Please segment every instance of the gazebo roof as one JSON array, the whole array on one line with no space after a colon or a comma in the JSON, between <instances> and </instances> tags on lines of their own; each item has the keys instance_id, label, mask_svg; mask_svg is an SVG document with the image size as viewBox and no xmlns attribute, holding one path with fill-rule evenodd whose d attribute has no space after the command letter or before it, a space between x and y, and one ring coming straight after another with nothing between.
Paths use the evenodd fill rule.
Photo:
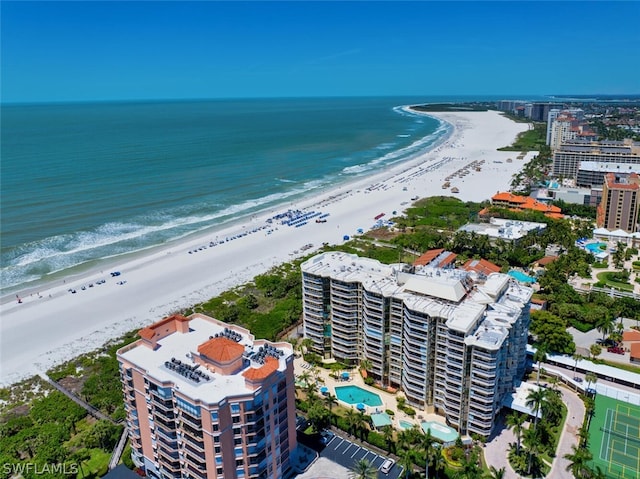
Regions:
<instances>
[{"instance_id":1,"label":"gazebo roof","mask_svg":"<svg viewBox=\"0 0 640 479\"><path fill-rule=\"evenodd\" d=\"M383 412L384 413L375 413L370 415L372 421L375 428L380 428L387 425L392 425L392 421L388 414Z\"/></svg>"}]
</instances>

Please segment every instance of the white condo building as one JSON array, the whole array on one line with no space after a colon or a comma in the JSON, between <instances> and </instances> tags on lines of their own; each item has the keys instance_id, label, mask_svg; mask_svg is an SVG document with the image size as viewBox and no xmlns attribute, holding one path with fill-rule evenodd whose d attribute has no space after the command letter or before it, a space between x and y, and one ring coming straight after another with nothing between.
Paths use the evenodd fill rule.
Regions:
<instances>
[{"instance_id":1,"label":"white condo building","mask_svg":"<svg viewBox=\"0 0 640 479\"><path fill-rule=\"evenodd\" d=\"M304 335L313 341L313 349L324 357L352 363L367 359L371 363L370 374L382 385L401 389L411 405L444 415L449 424L463 434L477 433L486 437L490 434L504 397L511 392L523 376L525 368L531 289L517 284L510 276L498 273L481 276L465 271L426 267L412 274L408 265L385 265L374 260L340 252L324 252L302 263Z\"/></svg>"}]
</instances>

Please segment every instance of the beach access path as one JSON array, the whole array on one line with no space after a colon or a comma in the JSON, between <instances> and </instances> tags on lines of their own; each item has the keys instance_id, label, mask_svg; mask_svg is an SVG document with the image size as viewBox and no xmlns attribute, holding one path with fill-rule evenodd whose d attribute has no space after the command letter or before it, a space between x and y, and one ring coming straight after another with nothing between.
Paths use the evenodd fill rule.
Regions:
<instances>
[{"instance_id":1,"label":"beach access path","mask_svg":"<svg viewBox=\"0 0 640 479\"><path fill-rule=\"evenodd\" d=\"M528 129L529 124L513 122L494 111L482 112L428 113L451 124L455 128L447 140L407 161L376 174L284 207L329 214L323 224L312 221L301 227L279 225L268 230L264 229L267 220L279 211L271 211L221 231L214 231L157 249L128 260L115 259L112 268L93 271L80 277L69 277L33 290L20 292L21 303L14 297L4 297L0 306L0 385L8 385L47 370L52 366L102 346L105 342L133 329L142 327L189 306L206 300L245 282L279 264L312 252L324 243L339 244L345 235L352 236L361 228L366 231L373 226L375 217L382 213L389 219L395 210L400 214L411 202L411 198L444 195L456 196L465 201L478 201L487 199L500 190L508 190L512 176L537 153L529 152L523 160L516 159L516 152L498 152L497 148L510 145L519 133ZM454 177L450 182L460 193L454 194L441 188L446 177L453 175L472 162L485 160L479 172L470 167L467 175ZM114 270L122 273L115 278L110 275ZM300 249L309 243L314 246L305 250ZM216 241L216 247L206 247Z\"/></svg>"}]
</instances>

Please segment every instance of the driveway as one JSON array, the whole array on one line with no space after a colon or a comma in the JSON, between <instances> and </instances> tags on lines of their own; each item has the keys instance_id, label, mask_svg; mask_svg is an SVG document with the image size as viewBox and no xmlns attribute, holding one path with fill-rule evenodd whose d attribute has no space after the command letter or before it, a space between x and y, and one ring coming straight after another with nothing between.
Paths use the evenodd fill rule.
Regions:
<instances>
[{"instance_id":1,"label":"driveway","mask_svg":"<svg viewBox=\"0 0 640 479\"><path fill-rule=\"evenodd\" d=\"M563 431L560 437L557 449L557 455L553 462L552 467L546 479L565 479L569 477L566 468L569 463L563 456L571 452L571 446L578 443L578 431L582 424L585 412L584 404L577 394L561 386L560 390L563 401L567 406L568 412ZM509 444L516 442L515 435L504 427L505 415L507 411L500 415L496 428L497 434L486 444L484 452L486 462L488 466L493 466L497 469L505 467L505 474L504 479L520 479L509 464L507 456L510 448Z\"/></svg>"}]
</instances>

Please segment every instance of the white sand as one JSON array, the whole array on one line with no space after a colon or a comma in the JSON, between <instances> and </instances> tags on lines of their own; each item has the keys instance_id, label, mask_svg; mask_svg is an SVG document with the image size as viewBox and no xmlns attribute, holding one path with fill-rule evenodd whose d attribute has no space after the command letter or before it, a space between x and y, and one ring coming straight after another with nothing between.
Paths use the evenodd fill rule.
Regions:
<instances>
[{"instance_id":1,"label":"white sand","mask_svg":"<svg viewBox=\"0 0 640 479\"><path fill-rule=\"evenodd\" d=\"M454 125L452 137L432 151L427 151L415 159L387 171L297 204L292 207L330 213L326 223L311 222L299 228L280 225L271 235L262 230L191 254L188 252L217 239L223 239L264 225L268 215L254 218L247 224L193 239L124 263L115 264L109 270L81 278L69 278L36 293L22 295L22 303L5 298L0 308L1 328L1 355L0 384L8 385L100 346L108 340L135 328L154 322L168 314L213 297L224 291L241 284L279 264L318 248L325 242L334 244L342 242L343 235L354 235L358 228L370 229L374 222L374 216L384 212L389 219L393 211L402 212L415 196L451 195L450 191L441 189L446 177L475 160L486 160L479 173L472 168L466 176L453 178L449 187L458 187L460 191L456 196L465 201L479 201L487 199L499 190L508 190L512 175L535 155L530 152L524 160L517 160L515 152L497 152L496 148L511 144L519 132L528 129L527 124L513 122L495 112L429 113ZM82 291L81 287L103 278L107 282ZM292 254L308 243L315 245L309 251ZM123 274L114 278L108 274L115 269ZM75 287L75 295L67 291Z\"/></svg>"}]
</instances>

